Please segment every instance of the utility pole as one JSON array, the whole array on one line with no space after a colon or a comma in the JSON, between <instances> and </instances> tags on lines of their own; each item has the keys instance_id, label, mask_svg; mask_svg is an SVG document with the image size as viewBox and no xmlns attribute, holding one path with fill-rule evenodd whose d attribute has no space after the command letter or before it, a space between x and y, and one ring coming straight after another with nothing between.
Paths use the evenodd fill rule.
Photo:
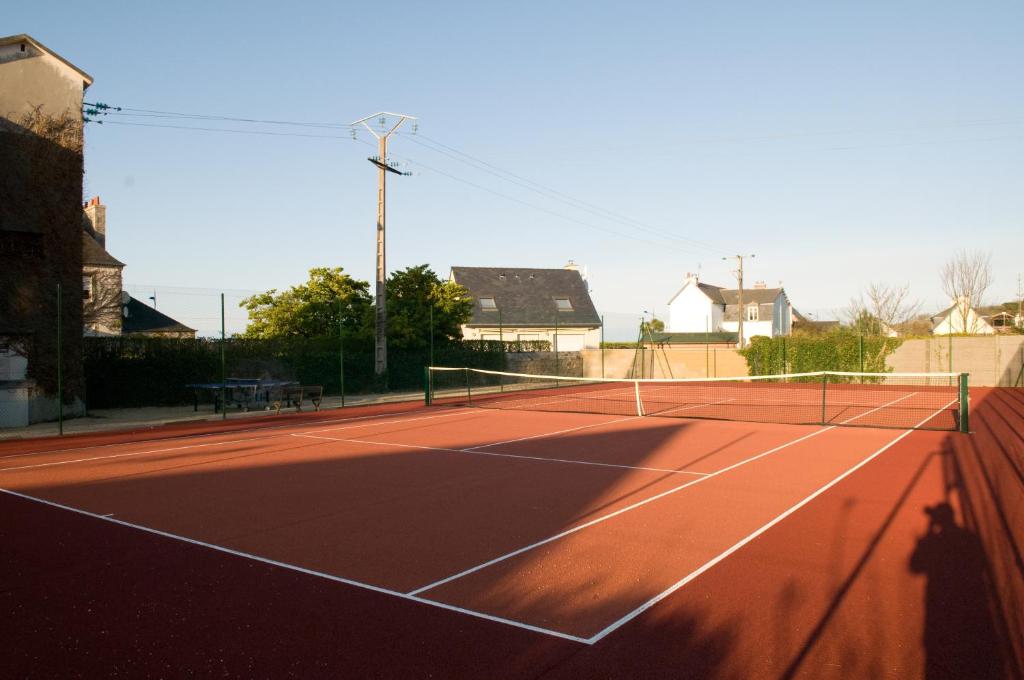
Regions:
<instances>
[{"instance_id":1,"label":"utility pole","mask_svg":"<svg viewBox=\"0 0 1024 680\"><path fill-rule=\"evenodd\" d=\"M375 374L386 379L387 365L387 322L386 299L385 216L386 173L390 172L400 175L407 175L388 163L387 156L387 139L407 120L416 120L413 116L384 112L380 112L353 122L352 126L362 124L378 141L378 156L367 159L378 168L378 201L376 233L375 325ZM380 126L380 134L368 124L371 119L377 119ZM389 118L398 120L388 130L386 125Z\"/></svg>"},{"instance_id":2,"label":"utility pole","mask_svg":"<svg viewBox=\"0 0 1024 680\"><path fill-rule=\"evenodd\" d=\"M1022 290L1022 279L1020 274L1018 274L1017 281L1017 288L1018 308L1017 317L1014 325L1021 328L1024 323L1024 314L1021 313L1024 311L1024 290Z\"/></svg>"},{"instance_id":3,"label":"utility pole","mask_svg":"<svg viewBox=\"0 0 1024 680\"><path fill-rule=\"evenodd\" d=\"M738 263L738 269L736 273L738 284L737 307L738 305L738 346L741 350L745 345L743 328L744 324L745 310L743 302L743 262L745 257L754 258L754 254L748 255L736 255L730 257L735 257ZM723 260L731 259L728 257L722 257Z\"/></svg>"}]
</instances>

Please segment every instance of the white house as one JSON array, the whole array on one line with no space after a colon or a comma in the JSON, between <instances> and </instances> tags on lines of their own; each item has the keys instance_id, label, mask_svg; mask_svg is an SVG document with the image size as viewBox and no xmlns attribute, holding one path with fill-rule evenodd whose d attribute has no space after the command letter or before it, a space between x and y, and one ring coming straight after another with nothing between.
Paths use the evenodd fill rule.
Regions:
<instances>
[{"instance_id":1,"label":"white house","mask_svg":"<svg viewBox=\"0 0 1024 680\"><path fill-rule=\"evenodd\" d=\"M565 267L556 269L483 267L452 267L449 279L468 289L474 301L473 317L462 328L464 339L548 341L554 351L573 351L600 347L601 319L591 300L587 284L576 265L570 261Z\"/></svg>"},{"instance_id":2,"label":"white house","mask_svg":"<svg viewBox=\"0 0 1024 680\"><path fill-rule=\"evenodd\" d=\"M969 300L965 298L956 299L951 306L931 318L933 326L932 331L933 335L952 335L959 334L982 335L991 335L997 333L992 325L971 306Z\"/></svg>"},{"instance_id":3,"label":"white house","mask_svg":"<svg viewBox=\"0 0 1024 680\"><path fill-rule=\"evenodd\" d=\"M683 286L669 301L669 314L668 331L674 333L738 332L740 314L743 314L745 342L758 335L770 337L791 334L793 319L793 308L783 288L769 288L762 282L755 283L754 288L743 289L743 310L739 308L739 290L724 288L700 282L696 275L688 274Z\"/></svg>"}]
</instances>

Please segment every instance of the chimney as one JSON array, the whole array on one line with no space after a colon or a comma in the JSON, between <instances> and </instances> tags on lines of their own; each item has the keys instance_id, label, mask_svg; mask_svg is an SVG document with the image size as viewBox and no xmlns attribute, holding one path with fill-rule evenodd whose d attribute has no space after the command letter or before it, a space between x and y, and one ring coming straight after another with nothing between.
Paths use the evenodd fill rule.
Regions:
<instances>
[{"instance_id":1,"label":"chimney","mask_svg":"<svg viewBox=\"0 0 1024 680\"><path fill-rule=\"evenodd\" d=\"M763 281L756 281L754 284L753 288L756 289L766 289L766 283Z\"/></svg>"},{"instance_id":2,"label":"chimney","mask_svg":"<svg viewBox=\"0 0 1024 680\"><path fill-rule=\"evenodd\" d=\"M579 267L571 258L563 268L564 269L570 271L579 271Z\"/></svg>"},{"instance_id":3,"label":"chimney","mask_svg":"<svg viewBox=\"0 0 1024 680\"><path fill-rule=\"evenodd\" d=\"M106 206L101 203L99 196L95 196L83 205L83 218L86 229L101 246L106 248L105 240L106 236L106 223L105 216Z\"/></svg>"}]
</instances>

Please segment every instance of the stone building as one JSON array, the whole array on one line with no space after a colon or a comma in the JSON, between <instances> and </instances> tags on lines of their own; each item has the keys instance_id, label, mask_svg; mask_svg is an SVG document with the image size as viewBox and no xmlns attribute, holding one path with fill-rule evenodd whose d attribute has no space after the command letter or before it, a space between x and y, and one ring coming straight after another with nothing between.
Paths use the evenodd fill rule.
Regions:
<instances>
[{"instance_id":1,"label":"stone building","mask_svg":"<svg viewBox=\"0 0 1024 680\"><path fill-rule=\"evenodd\" d=\"M58 332L61 328L63 405L65 415L83 412L81 273L82 269L81 211L83 166L83 97L93 80L88 74L28 35L0 36L0 197L0 288L4 291L0 298L0 427L15 426L57 418Z\"/></svg>"},{"instance_id":2,"label":"stone building","mask_svg":"<svg viewBox=\"0 0 1024 680\"><path fill-rule=\"evenodd\" d=\"M83 249L82 294L84 334L88 336L116 336L122 334L122 271L125 266L106 250L106 206L101 203L99 197L93 197L83 208Z\"/></svg>"}]
</instances>

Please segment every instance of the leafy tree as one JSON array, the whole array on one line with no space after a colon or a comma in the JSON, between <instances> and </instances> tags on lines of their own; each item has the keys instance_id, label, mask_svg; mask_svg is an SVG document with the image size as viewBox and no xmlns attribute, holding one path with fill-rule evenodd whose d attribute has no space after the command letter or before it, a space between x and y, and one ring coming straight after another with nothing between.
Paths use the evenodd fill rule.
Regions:
<instances>
[{"instance_id":1,"label":"leafy tree","mask_svg":"<svg viewBox=\"0 0 1024 680\"><path fill-rule=\"evenodd\" d=\"M653 332L664 332L665 326L664 321L660 319L656 318L652 318L649 324L650 330Z\"/></svg>"},{"instance_id":2,"label":"leafy tree","mask_svg":"<svg viewBox=\"0 0 1024 680\"><path fill-rule=\"evenodd\" d=\"M368 321L372 324L371 305L368 282L354 279L340 267L328 268L323 267L310 269L308 281L282 292L273 289L242 300L239 306L249 311L249 323L242 336L247 338L308 337L338 336L339 316L347 337L372 338L372 326L368 327Z\"/></svg>"},{"instance_id":3,"label":"leafy tree","mask_svg":"<svg viewBox=\"0 0 1024 680\"><path fill-rule=\"evenodd\" d=\"M442 281L427 263L391 273L387 283L388 332L389 347L400 349L421 349L430 345L431 309L435 342L461 339L461 325L467 322L472 314L473 302L467 289L451 281Z\"/></svg>"}]
</instances>

